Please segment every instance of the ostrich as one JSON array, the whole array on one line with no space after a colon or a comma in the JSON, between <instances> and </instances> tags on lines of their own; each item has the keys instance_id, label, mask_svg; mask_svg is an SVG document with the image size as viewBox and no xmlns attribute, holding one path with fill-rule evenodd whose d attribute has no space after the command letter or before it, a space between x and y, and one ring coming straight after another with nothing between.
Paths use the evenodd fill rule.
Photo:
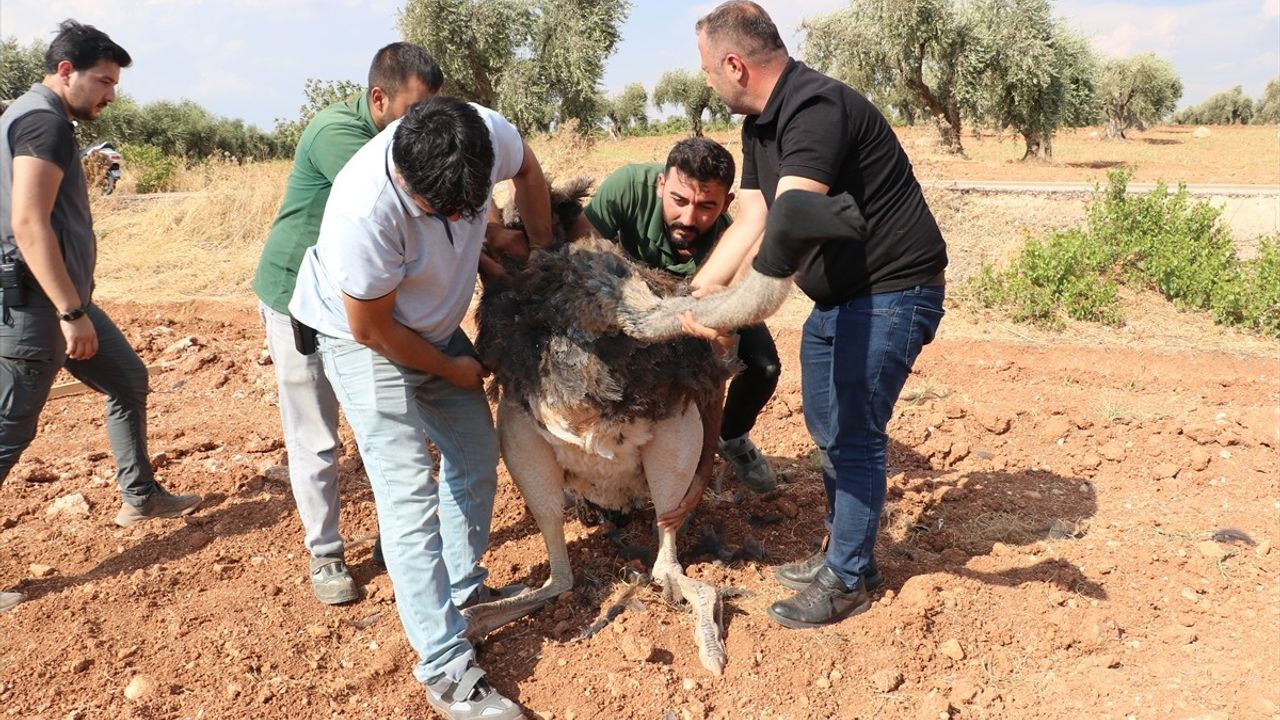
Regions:
<instances>
[{"instance_id":1,"label":"ostrich","mask_svg":"<svg viewBox=\"0 0 1280 720\"><path fill-rule=\"evenodd\" d=\"M715 401L732 368L716 357L708 342L686 336L656 343L638 341L620 332L618 303L629 285L641 297L666 297L681 292L683 285L664 273L639 266L609 241L591 238L534 254L525 269L515 272L507 285L487 287L477 309L477 348L481 361L494 372L498 435L504 460L546 542L551 572L545 585L508 599L473 607L466 611L470 635L476 639L544 605L574 585L564 533L563 492L566 488L601 507L622 510L650 497L659 516L677 506L690 486L702 449L702 412ZM674 529L662 529L652 575L669 601L684 599L693 608L700 663L719 676L727 660L719 618L719 594L714 587L685 576L676 556ZM552 192L556 220L562 231L580 210L589 182L580 181ZM509 213L503 218L510 227L519 224Z\"/></svg>"}]
</instances>

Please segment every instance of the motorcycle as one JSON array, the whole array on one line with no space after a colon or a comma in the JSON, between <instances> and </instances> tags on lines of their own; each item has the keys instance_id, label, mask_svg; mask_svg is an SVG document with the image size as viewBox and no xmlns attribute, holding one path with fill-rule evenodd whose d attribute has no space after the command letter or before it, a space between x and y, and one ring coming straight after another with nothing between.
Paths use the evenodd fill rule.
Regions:
<instances>
[{"instance_id":1,"label":"motorcycle","mask_svg":"<svg viewBox=\"0 0 1280 720\"><path fill-rule=\"evenodd\" d=\"M114 190L117 183L122 176L121 165L123 157L111 141L105 141L85 148L82 152L82 156L93 159L105 167L104 176L101 186L102 195L110 195Z\"/></svg>"}]
</instances>

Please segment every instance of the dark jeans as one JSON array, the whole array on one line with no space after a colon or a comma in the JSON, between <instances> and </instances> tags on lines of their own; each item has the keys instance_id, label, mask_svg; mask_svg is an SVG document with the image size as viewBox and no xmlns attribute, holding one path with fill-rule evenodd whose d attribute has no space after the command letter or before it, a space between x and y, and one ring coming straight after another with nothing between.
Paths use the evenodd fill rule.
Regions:
<instances>
[{"instance_id":1,"label":"dark jeans","mask_svg":"<svg viewBox=\"0 0 1280 720\"><path fill-rule=\"evenodd\" d=\"M750 433L760 412L772 396L778 384L781 368L776 345L767 327L763 323L743 327L738 330L738 357L746 367L731 380L727 393L720 436L726 440L740 437Z\"/></svg>"},{"instance_id":2,"label":"dark jeans","mask_svg":"<svg viewBox=\"0 0 1280 720\"><path fill-rule=\"evenodd\" d=\"M146 447L146 406L148 390L148 374L145 366L121 332L98 306L90 306L87 313L95 328L99 344L98 353L86 360L68 360L65 355L65 345L54 309L41 297L24 307L11 309L13 324L5 326L0 335L0 484L35 436L39 418L59 368L65 367L72 376L106 397L106 423L108 435L117 466L117 479L124 501L137 507L157 488ZM65 448L60 452L72 452L73 448Z\"/></svg>"},{"instance_id":3,"label":"dark jeans","mask_svg":"<svg viewBox=\"0 0 1280 720\"><path fill-rule=\"evenodd\" d=\"M887 426L894 406L921 348L933 340L943 314L943 287L918 287L907 290L862 296L835 307L816 306L804 326L801 344L802 388L806 424L820 452L828 506L827 527L832 536L825 563L848 585L853 587L871 559L886 491Z\"/></svg>"}]
</instances>

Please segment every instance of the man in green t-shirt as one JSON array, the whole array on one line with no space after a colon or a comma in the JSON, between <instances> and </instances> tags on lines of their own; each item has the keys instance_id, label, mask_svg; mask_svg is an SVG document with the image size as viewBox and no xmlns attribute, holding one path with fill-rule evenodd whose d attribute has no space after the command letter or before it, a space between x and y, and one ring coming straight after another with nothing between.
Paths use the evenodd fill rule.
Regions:
<instances>
[{"instance_id":1,"label":"man in green t-shirt","mask_svg":"<svg viewBox=\"0 0 1280 720\"><path fill-rule=\"evenodd\" d=\"M344 561L344 545L338 530L339 496L337 479L338 403L316 354L302 355L295 347L288 308L295 286L298 268L307 249L315 244L334 178L354 154L386 126L403 115L408 107L437 93L444 80L437 62L417 45L397 41L377 51L370 67L367 91L354 99L333 104L316 115L308 124L299 141L281 208L270 230L253 283L274 366L292 490L304 528L313 590L318 600L329 605L355 601L360 595Z\"/></svg>"},{"instance_id":2,"label":"man in green t-shirt","mask_svg":"<svg viewBox=\"0 0 1280 720\"><path fill-rule=\"evenodd\" d=\"M666 164L632 164L621 167L603 181L570 234L574 239L594 233L617 242L629 255L648 266L691 278L732 221L726 211L733 199L734 159L726 149L709 138L695 137L679 141L669 153ZM737 354L746 367L729 384L718 441L720 454L733 465L742 484L759 493L776 488L775 473L748 436L758 415L775 391L781 370L777 349L765 324L742 327L737 334ZM681 507L685 513L695 503L710 470L710 436L694 492Z\"/></svg>"}]
</instances>

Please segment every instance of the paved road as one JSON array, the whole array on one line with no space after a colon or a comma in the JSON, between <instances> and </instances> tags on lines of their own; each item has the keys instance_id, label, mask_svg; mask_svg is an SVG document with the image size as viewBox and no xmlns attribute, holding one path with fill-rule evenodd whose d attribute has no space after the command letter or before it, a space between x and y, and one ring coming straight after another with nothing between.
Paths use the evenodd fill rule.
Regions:
<instances>
[{"instance_id":1,"label":"paved road","mask_svg":"<svg viewBox=\"0 0 1280 720\"><path fill-rule=\"evenodd\" d=\"M1082 182L1038 182L975 180L936 180L921 182L925 188L947 189L965 192L996 193L1069 194L1089 195L1095 191L1095 184ZM1200 196L1273 197L1280 197L1280 185L1195 184L1187 187L1190 194ZM1129 192L1142 193L1150 192L1155 187L1155 183L1129 183L1128 188Z\"/></svg>"}]
</instances>

